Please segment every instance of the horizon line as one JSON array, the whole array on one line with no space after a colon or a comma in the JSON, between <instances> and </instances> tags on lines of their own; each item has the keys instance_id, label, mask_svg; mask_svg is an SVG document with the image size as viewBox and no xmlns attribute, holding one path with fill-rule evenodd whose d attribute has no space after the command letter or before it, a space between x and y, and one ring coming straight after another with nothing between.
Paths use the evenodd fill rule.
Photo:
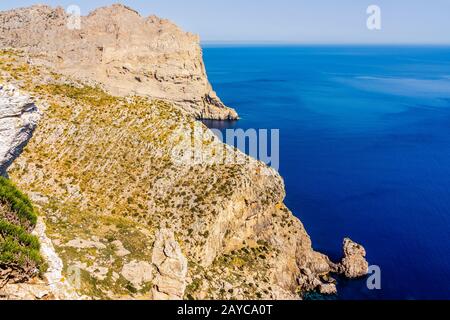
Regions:
<instances>
[{"instance_id":1,"label":"horizon line","mask_svg":"<svg viewBox=\"0 0 450 320\"><path fill-rule=\"evenodd\" d=\"M203 44L227 44L234 45L232 44L255 45L309 45L316 45L331 46L329 45L338 46L379 46L450 46L450 41L449 43L415 42L407 42L401 43L387 42L346 42L308 42L292 41L260 40L201 40L200 43Z\"/></svg>"}]
</instances>

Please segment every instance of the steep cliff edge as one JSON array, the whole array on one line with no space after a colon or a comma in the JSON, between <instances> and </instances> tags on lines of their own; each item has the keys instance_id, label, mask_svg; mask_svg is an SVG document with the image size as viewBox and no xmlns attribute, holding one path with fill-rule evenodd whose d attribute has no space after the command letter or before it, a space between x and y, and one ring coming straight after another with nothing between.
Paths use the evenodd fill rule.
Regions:
<instances>
[{"instance_id":1,"label":"steep cliff edge","mask_svg":"<svg viewBox=\"0 0 450 320\"><path fill-rule=\"evenodd\" d=\"M170 101L197 118L210 119L235 119L239 116L234 110L225 106L214 92L207 78L198 36L184 32L172 23L154 16L144 18L130 8L119 4L95 10L86 17L72 18L61 8L54 9L43 5L3 12L0 12L0 48L19 48L32 55L33 61L44 64L63 74L90 81L94 80L103 84L111 94L124 96L132 94L147 96Z\"/></svg>"}]
</instances>

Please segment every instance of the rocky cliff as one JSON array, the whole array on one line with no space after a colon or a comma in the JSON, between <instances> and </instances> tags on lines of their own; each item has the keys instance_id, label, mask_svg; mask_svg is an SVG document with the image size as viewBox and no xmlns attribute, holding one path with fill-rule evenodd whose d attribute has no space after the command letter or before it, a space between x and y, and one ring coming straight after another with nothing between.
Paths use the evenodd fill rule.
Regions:
<instances>
[{"instance_id":1,"label":"rocky cliff","mask_svg":"<svg viewBox=\"0 0 450 320\"><path fill-rule=\"evenodd\" d=\"M20 153L31 137L36 126L40 116L36 106L29 96L21 95L17 89L12 86L4 85L0 84L0 175L4 175L7 168Z\"/></svg>"},{"instance_id":2,"label":"rocky cliff","mask_svg":"<svg viewBox=\"0 0 450 320\"><path fill-rule=\"evenodd\" d=\"M41 5L0 13L0 47L20 48L32 55L35 62L44 64L63 74L90 81L95 81L104 85L111 94L124 96L132 94L167 100L198 118L209 119L237 119L237 113L223 104L213 90L207 78L198 36L184 32L171 22L154 16L144 18L130 8L118 4L112 6L98 9L85 17L70 16L61 8L53 8Z\"/></svg>"},{"instance_id":3,"label":"rocky cliff","mask_svg":"<svg viewBox=\"0 0 450 320\"><path fill-rule=\"evenodd\" d=\"M24 46L17 36L4 37L2 42L20 49L0 51L0 81L12 84L33 96L43 115L33 137L8 172L12 180L31 197L46 227L45 239L49 239L63 265L57 274L64 274L78 294L91 298L200 299L264 299L296 299L312 289L324 293L334 293L336 289L330 272L347 272L358 276L364 273L360 247L347 242L345 267L335 265L324 255L314 251L309 237L301 223L283 203L285 195L283 180L278 173L265 165L222 143L205 127L171 99L154 99L153 95L128 96L114 95L93 84L92 79L99 80L94 74L74 75L79 67L72 65L74 73L65 68L72 63L66 55L60 62L62 73L56 73L54 67L39 62L33 47ZM125 17L139 17L135 12L119 6L96 10L85 20L95 26L97 13L103 20L105 12L118 12ZM45 10L56 14L45 6L18 10L22 22L30 19L24 12ZM110 34L116 31L98 26L91 29ZM351 270L351 261L358 261L360 267ZM99 81L110 89L113 83ZM171 68L163 63L161 68ZM7 16L16 17L10 11Z\"/></svg>"}]
</instances>

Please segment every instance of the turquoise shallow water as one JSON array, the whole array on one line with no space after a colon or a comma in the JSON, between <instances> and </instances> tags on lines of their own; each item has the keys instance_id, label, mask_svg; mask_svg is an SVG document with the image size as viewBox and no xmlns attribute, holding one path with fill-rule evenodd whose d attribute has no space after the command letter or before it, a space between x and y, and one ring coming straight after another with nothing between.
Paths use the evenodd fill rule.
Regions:
<instances>
[{"instance_id":1,"label":"turquoise shallow water","mask_svg":"<svg viewBox=\"0 0 450 320\"><path fill-rule=\"evenodd\" d=\"M400 47L302 46L204 46L204 56L209 78L224 103L237 109L243 120L236 122L208 122L208 126L222 129L231 128L249 128L280 129L280 173L285 178L287 193L286 203L305 225L316 248L336 260L340 258L342 239L347 235L367 248L369 262L381 267L382 290L367 290L365 280L349 281L339 280L339 299L415 299L450 298L450 47Z\"/></svg>"}]
</instances>

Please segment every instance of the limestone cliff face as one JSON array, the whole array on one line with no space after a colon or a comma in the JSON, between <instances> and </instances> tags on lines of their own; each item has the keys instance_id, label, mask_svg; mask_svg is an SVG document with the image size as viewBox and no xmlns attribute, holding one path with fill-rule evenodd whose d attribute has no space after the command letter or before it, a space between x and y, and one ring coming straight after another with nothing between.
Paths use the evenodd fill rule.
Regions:
<instances>
[{"instance_id":1,"label":"limestone cliff face","mask_svg":"<svg viewBox=\"0 0 450 320\"><path fill-rule=\"evenodd\" d=\"M213 90L207 78L198 36L184 32L172 23L154 16L144 18L135 11L122 5L116 5L98 9L77 21L68 16L62 8L54 8L39 5L0 13L0 47L8 47L19 48L33 55L33 60L51 67L58 72L78 78L103 84L110 93L123 96L133 94L168 100L198 118L209 119L237 119L237 113L223 104Z\"/></svg>"},{"instance_id":2,"label":"limestone cliff face","mask_svg":"<svg viewBox=\"0 0 450 320\"><path fill-rule=\"evenodd\" d=\"M20 153L22 149L27 143L31 137L36 126L40 116L37 108L29 96L22 94L14 87L0 84L0 175L4 175L7 168Z\"/></svg>"}]
</instances>

